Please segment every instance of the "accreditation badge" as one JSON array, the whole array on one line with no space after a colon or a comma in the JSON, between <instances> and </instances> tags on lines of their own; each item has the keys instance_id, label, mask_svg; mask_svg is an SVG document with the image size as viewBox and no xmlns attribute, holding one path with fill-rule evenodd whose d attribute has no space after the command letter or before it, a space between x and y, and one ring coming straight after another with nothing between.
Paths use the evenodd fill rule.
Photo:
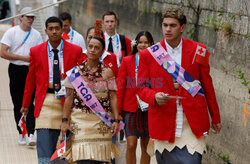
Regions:
<instances>
[{"instance_id":1,"label":"accreditation badge","mask_svg":"<svg viewBox=\"0 0 250 164\"><path fill-rule=\"evenodd\" d=\"M138 95L136 95L138 104L142 111L142 112L147 111L148 111L148 107L149 105L145 102L140 99Z\"/></svg>"},{"instance_id":2,"label":"accreditation badge","mask_svg":"<svg viewBox=\"0 0 250 164\"><path fill-rule=\"evenodd\" d=\"M59 91L57 93L55 90L55 94L56 98L59 98L57 99L61 98L65 98L66 96L65 80L66 79L61 79L61 87Z\"/></svg>"}]
</instances>

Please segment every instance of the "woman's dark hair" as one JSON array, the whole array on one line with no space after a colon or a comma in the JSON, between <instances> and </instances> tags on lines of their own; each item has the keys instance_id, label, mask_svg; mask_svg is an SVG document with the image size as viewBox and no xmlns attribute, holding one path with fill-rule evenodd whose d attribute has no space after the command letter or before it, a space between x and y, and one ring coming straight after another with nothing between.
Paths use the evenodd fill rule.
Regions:
<instances>
[{"instance_id":1,"label":"woman's dark hair","mask_svg":"<svg viewBox=\"0 0 250 164\"><path fill-rule=\"evenodd\" d=\"M62 22L58 17L52 16L53 17L49 17L46 21L45 24L46 30L47 28L49 23L59 23L61 28L62 28L63 24L62 26Z\"/></svg>"},{"instance_id":2,"label":"woman's dark hair","mask_svg":"<svg viewBox=\"0 0 250 164\"><path fill-rule=\"evenodd\" d=\"M89 32L93 29L95 28L92 26L88 28L86 34L86 39L87 39Z\"/></svg>"},{"instance_id":3,"label":"woman's dark hair","mask_svg":"<svg viewBox=\"0 0 250 164\"><path fill-rule=\"evenodd\" d=\"M86 34L86 41L88 36L88 35L91 30L95 28L92 26L88 28ZM103 30L101 33L101 34L103 38Z\"/></svg>"},{"instance_id":4,"label":"woman's dark hair","mask_svg":"<svg viewBox=\"0 0 250 164\"><path fill-rule=\"evenodd\" d=\"M94 37L91 39L95 39L101 42L102 46L102 50L106 49L105 48L105 43L103 39L99 37Z\"/></svg>"},{"instance_id":5,"label":"woman's dark hair","mask_svg":"<svg viewBox=\"0 0 250 164\"><path fill-rule=\"evenodd\" d=\"M136 54L138 51L137 47L139 40L141 36L145 36L149 42L151 46L152 44L153 46L154 42L153 38L150 32L146 31L142 31L138 33L135 39L136 43L136 44L132 46L132 50L131 54Z\"/></svg>"}]
</instances>

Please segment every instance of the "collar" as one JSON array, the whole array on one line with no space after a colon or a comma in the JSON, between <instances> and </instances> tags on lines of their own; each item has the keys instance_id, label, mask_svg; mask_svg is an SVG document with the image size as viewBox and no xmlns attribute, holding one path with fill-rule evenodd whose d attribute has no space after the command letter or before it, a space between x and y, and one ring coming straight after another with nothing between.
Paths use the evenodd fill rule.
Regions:
<instances>
[{"instance_id":1,"label":"collar","mask_svg":"<svg viewBox=\"0 0 250 164\"><path fill-rule=\"evenodd\" d=\"M73 35L72 34L72 31L73 29L70 25L70 31L66 34L69 36Z\"/></svg>"},{"instance_id":2,"label":"collar","mask_svg":"<svg viewBox=\"0 0 250 164\"><path fill-rule=\"evenodd\" d=\"M104 36L105 34L105 37L107 40L111 37L112 39L113 40L114 40L117 34L115 31L115 34L112 36L110 36L108 35L106 31L105 30Z\"/></svg>"},{"instance_id":3,"label":"collar","mask_svg":"<svg viewBox=\"0 0 250 164\"><path fill-rule=\"evenodd\" d=\"M101 57L102 61L103 60L109 55L112 55L107 51L105 50Z\"/></svg>"},{"instance_id":4,"label":"collar","mask_svg":"<svg viewBox=\"0 0 250 164\"><path fill-rule=\"evenodd\" d=\"M50 52L52 52L53 47L51 45L48 39L48 43ZM60 51L62 40L61 41L57 48L59 52L60 52Z\"/></svg>"},{"instance_id":5,"label":"collar","mask_svg":"<svg viewBox=\"0 0 250 164\"><path fill-rule=\"evenodd\" d=\"M23 31L23 32L27 32L27 33L32 30L32 27L30 27L30 30L26 31L23 30L20 25L18 25L19 29Z\"/></svg>"},{"instance_id":6,"label":"collar","mask_svg":"<svg viewBox=\"0 0 250 164\"><path fill-rule=\"evenodd\" d=\"M164 39L166 47L166 48L172 50L170 51L179 50L182 46L182 38L179 44L176 48L172 48L167 42L165 39Z\"/></svg>"}]
</instances>

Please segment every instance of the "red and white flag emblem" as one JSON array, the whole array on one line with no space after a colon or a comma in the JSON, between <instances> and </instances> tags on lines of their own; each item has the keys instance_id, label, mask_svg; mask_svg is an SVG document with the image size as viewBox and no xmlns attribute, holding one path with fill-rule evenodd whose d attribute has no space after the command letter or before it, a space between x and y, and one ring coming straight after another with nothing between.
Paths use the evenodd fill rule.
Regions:
<instances>
[{"instance_id":1,"label":"red and white flag emblem","mask_svg":"<svg viewBox=\"0 0 250 164\"><path fill-rule=\"evenodd\" d=\"M22 137L24 138L25 135L28 134L24 119L24 114L23 114L19 121L18 125L20 128L22 132Z\"/></svg>"},{"instance_id":2,"label":"red and white flag emblem","mask_svg":"<svg viewBox=\"0 0 250 164\"><path fill-rule=\"evenodd\" d=\"M52 161L57 158L62 156L66 151L66 140L64 140L59 146L57 150L55 151L50 160L51 161Z\"/></svg>"},{"instance_id":3,"label":"red and white flag emblem","mask_svg":"<svg viewBox=\"0 0 250 164\"><path fill-rule=\"evenodd\" d=\"M112 63L107 64L110 66L108 67L112 67L113 66Z\"/></svg>"},{"instance_id":4,"label":"red and white flag emblem","mask_svg":"<svg viewBox=\"0 0 250 164\"><path fill-rule=\"evenodd\" d=\"M209 59L210 53L206 50L207 49L200 46L198 44L197 47L194 57L195 62L199 63L205 66L209 66Z\"/></svg>"},{"instance_id":5,"label":"red and white flag emblem","mask_svg":"<svg viewBox=\"0 0 250 164\"><path fill-rule=\"evenodd\" d=\"M206 51L206 49L198 45L196 50L196 54L201 56L205 57Z\"/></svg>"}]
</instances>

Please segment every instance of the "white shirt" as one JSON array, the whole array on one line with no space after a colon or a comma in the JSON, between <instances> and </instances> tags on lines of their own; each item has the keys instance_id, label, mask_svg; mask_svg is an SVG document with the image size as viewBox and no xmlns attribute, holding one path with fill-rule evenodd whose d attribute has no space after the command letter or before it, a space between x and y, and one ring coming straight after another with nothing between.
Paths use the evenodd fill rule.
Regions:
<instances>
[{"instance_id":1,"label":"white shirt","mask_svg":"<svg viewBox=\"0 0 250 164\"><path fill-rule=\"evenodd\" d=\"M82 49L82 51L86 50L85 40L84 39L82 35L70 27L70 32L66 35L68 35L70 39L66 40L67 41L73 44L80 46Z\"/></svg>"},{"instance_id":2,"label":"white shirt","mask_svg":"<svg viewBox=\"0 0 250 164\"><path fill-rule=\"evenodd\" d=\"M177 111L176 116L177 114L176 121L176 127L175 136L177 137L181 137L183 124L183 109L182 104L179 103L179 99L177 99L176 102L177 107ZM172 48L166 41L165 39L165 42L168 54L172 57L172 59L176 61L179 65L181 65L182 51L182 38L179 44L176 48Z\"/></svg>"},{"instance_id":3,"label":"white shirt","mask_svg":"<svg viewBox=\"0 0 250 164\"><path fill-rule=\"evenodd\" d=\"M122 57L122 49L120 41L120 38L118 34L116 33L112 36L110 36L105 32L104 34L105 36L105 46L106 50L108 50L109 40L110 37L112 38L112 42L113 50L115 52L112 52L116 55L117 61L118 68L120 66Z\"/></svg>"},{"instance_id":4,"label":"white shirt","mask_svg":"<svg viewBox=\"0 0 250 164\"><path fill-rule=\"evenodd\" d=\"M28 38L22 46L18 49L16 48L19 47L26 37L28 35L29 31L23 31L19 25L16 26L11 28L6 31L1 40L1 43L7 45L9 48L9 52L14 54L17 55L24 56L28 56L30 53L30 48L42 43L43 41L41 35L38 31L33 28L31 28L31 30L30 34ZM19 60L10 60L10 63L17 65L29 65L29 62L27 62Z\"/></svg>"},{"instance_id":5,"label":"white shirt","mask_svg":"<svg viewBox=\"0 0 250 164\"><path fill-rule=\"evenodd\" d=\"M49 83L53 83L53 68L54 52L52 50L53 48L49 42L48 40L48 42L49 48L47 54L48 52L48 58L49 64L48 62L49 66ZM60 57L61 52L62 53L61 49L61 45L62 41L61 41L57 48L58 50L58 51L59 67L61 71L62 61L63 63L63 58Z\"/></svg>"},{"instance_id":6,"label":"white shirt","mask_svg":"<svg viewBox=\"0 0 250 164\"><path fill-rule=\"evenodd\" d=\"M176 48L172 48L166 41L165 39L165 43L166 45L167 51L172 58L180 65L181 65L182 51L182 38L179 44Z\"/></svg>"}]
</instances>

